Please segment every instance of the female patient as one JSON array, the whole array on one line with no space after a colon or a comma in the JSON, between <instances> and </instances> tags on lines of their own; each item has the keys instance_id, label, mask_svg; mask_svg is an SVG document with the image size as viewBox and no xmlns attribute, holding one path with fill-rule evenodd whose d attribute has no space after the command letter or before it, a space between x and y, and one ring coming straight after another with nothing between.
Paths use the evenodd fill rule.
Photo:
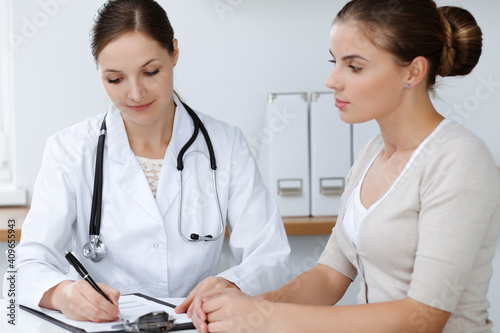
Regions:
<instances>
[{"instance_id":1,"label":"female patient","mask_svg":"<svg viewBox=\"0 0 500 333\"><path fill-rule=\"evenodd\" d=\"M490 153L483 142L459 124L443 118L433 105L429 96L438 77L469 75L481 57L482 33L469 11L455 7L437 7L433 0L352 0L338 13L330 32L330 51L334 65L326 85L333 90L341 119L348 123L362 123L375 118L382 134L374 138L365 146L349 174L337 224L317 265L280 289L252 298L234 290L211 291L204 295L191 314L199 332L450 332L491 332L492 323L488 318L487 292L492 272L492 261L500 228L499 212L500 188L498 171ZM358 273L362 281L357 306L335 306Z\"/></svg>"}]
</instances>

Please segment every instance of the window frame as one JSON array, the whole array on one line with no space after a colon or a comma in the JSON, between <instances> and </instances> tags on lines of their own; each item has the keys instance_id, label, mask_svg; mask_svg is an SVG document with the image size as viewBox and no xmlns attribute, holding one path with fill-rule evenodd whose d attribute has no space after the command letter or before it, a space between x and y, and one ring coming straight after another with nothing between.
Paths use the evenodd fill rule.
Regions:
<instances>
[{"instance_id":1,"label":"window frame","mask_svg":"<svg viewBox=\"0 0 500 333\"><path fill-rule=\"evenodd\" d=\"M11 0L0 0L0 93L0 187L12 187L14 183L13 156L12 132L13 128L12 114L13 100L13 75L12 24Z\"/></svg>"},{"instance_id":2,"label":"window frame","mask_svg":"<svg viewBox=\"0 0 500 333\"><path fill-rule=\"evenodd\" d=\"M17 188L16 158L15 151L15 123L14 92L14 44L12 0L0 0L0 206L13 206L26 204L26 191Z\"/></svg>"}]
</instances>

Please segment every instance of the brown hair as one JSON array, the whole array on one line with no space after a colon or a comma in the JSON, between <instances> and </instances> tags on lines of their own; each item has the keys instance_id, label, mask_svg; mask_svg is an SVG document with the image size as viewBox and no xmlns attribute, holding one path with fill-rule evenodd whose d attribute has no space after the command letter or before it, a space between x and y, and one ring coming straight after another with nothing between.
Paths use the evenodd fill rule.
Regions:
<instances>
[{"instance_id":1,"label":"brown hair","mask_svg":"<svg viewBox=\"0 0 500 333\"><path fill-rule=\"evenodd\" d=\"M108 0L96 13L90 35L92 54L96 62L100 53L111 41L128 32L137 31L143 33L156 41L172 55L174 51L173 41L174 37L174 32L167 15L164 9L155 0Z\"/></svg>"},{"instance_id":2,"label":"brown hair","mask_svg":"<svg viewBox=\"0 0 500 333\"><path fill-rule=\"evenodd\" d=\"M434 86L437 76L461 76L469 74L478 63L482 50L482 32L472 14L465 9L447 6L438 8L434 0L352 0L344 6L335 19L334 23L352 20L359 24L368 39L378 46L394 55L401 65L409 65L417 56L423 56L428 60L429 66L427 81L427 85L430 90Z\"/></svg>"}]
</instances>

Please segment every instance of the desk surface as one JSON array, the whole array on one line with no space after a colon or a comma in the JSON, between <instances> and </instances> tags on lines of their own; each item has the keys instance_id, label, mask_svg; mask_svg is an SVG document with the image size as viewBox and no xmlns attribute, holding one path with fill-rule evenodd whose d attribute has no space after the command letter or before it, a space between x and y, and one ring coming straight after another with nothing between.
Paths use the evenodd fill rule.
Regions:
<instances>
[{"instance_id":1,"label":"desk surface","mask_svg":"<svg viewBox=\"0 0 500 333\"><path fill-rule=\"evenodd\" d=\"M324 234L329 235L336 222L336 216L326 216L324 217L284 217L283 220L286 232L289 236L296 235L319 235ZM5 242L8 240L9 230L8 224L9 219L15 219L15 231L11 231L11 233L15 233L16 241L19 241L21 236L21 227L30 207L24 206L22 207L4 207L0 208L0 242Z\"/></svg>"},{"instance_id":2,"label":"desk surface","mask_svg":"<svg viewBox=\"0 0 500 333\"><path fill-rule=\"evenodd\" d=\"M8 318L6 315L7 300L4 299L0 299L1 316L0 317L0 332L11 333L24 333L28 332L33 333L68 333L69 331L52 324L38 317L16 307L16 325L14 326L7 323ZM179 304L183 299L163 299L166 301L173 304ZM196 332L196 330L184 330L178 332L185 332L187 333Z\"/></svg>"}]
</instances>

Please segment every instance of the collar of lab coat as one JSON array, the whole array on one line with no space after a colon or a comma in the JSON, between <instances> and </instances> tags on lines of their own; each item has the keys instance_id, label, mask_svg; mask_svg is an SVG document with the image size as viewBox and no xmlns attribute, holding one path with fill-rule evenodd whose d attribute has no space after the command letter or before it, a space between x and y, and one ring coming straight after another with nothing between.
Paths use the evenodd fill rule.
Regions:
<instances>
[{"instance_id":1,"label":"collar of lab coat","mask_svg":"<svg viewBox=\"0 0 500 333\"><path fill-rule=\"evenodd\" d=\"M156 201L153 196L148 183L145 179L144 173L133 152L130 147L123 119L119 110L113 105L110 106L106 120L107 126L107 134L106 141L108 158L122 164L121 171L117 172L116 176L116 181L125 192L126 192L146 210L155 220L162 221L162 217L179 192L177 165L177 157L179 152L192 135L194 128L193 121L176 95L174 93L173 98L176 106L172 136L164 157L164 161L157 190ZM183 179L186 180L190 176L190 171L189 167L185 166L183 172ZM188 151L192 150L197 145L192 145ZM144 195L144 193L151 193L151 195Z\"/></svg>"}]
</instances>

